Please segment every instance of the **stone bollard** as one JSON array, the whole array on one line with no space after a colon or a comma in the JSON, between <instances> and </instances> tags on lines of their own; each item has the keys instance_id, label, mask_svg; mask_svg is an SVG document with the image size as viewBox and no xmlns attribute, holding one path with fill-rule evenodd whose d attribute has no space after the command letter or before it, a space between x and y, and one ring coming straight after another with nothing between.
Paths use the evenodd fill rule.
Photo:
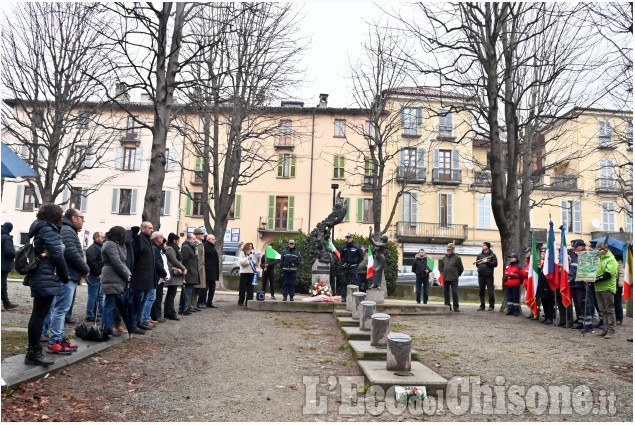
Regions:
<instances>
[{"instance_id":1,"label":"stone bollard","mask_svg":"<svg viewBox=\"0 0 635 425\"><path fill-rule=\"evenodd\" d=\"M361 302L360 309L361 307L360 320L360 330L371 330L371 319L372 315L376 313L376 302L366 300Z\"/></svg>"},{"instance_id":2,"label":"stone bollard","mask_svg":"<svg viewBox=\"0 0 635 425\"><path fill-rule=\"evenodd\" d=\"M412 340L410 336L402 333L391 333L388 335L387 354L387 370L392 371L411 371L411 346Z\"/></svg>"},{"instance_id":3,"label":"stone bollard","mask_svg":"<svg viewBox=\"0 0 635 425\"><path fill-rule=\"evenodd\" d=\"M383 313L374 313L371 318L371 339L370 346L376 346L380 348L386 348L387 344L387 338L390 331L390 315Z\"/></svg>"},{"instance_id":4,"label":"stone bollard","mask_svg":"<svg viewBox=\"0 0 635 425\"><path fill-rule=\"evenodd\" d=\"M352 295L353 293L358 291L359 287L356 285L347 285L346 306L346 310L348 311L352 311L353 307L353 302Z\"/></svg>"},{"instance_id":5,"label":"stone bollard","mask_svg":"<svg viewBox=\"0 0 635 425\"><path fill-rule=\"evenodd\" d=\"M378 304L384 304L385 299L384 295L384 291L381 289L369 289L365 292L367 293L366 299L371 301L375 301L377 305Z\"/></svg>"},{"instance_id":6,"label":"stone bollard","mask_svg":"<svg viewBox=\"0 0 635 425\"><path fill-rule=\"evenodd\" d=\"M352 296L352 318L355 319L360 319L361 307L361 302L365 300L366 293L362 292L354 292Z\"/></svg>"}]
</instances>

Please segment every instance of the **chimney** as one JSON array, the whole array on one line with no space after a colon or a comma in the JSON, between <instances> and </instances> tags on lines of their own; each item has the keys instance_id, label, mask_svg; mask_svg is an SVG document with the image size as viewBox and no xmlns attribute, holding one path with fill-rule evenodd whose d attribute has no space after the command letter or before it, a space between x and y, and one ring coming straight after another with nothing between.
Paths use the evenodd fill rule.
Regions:
<instances>
[{"instance_id":1,"label":"chimney","mask_svg":"<svg viewBox=\"0 0 635 425\"><path fill-rule=\"evenodd\" d=\"M149 94L145 93L142 93L141 96L141 103L152 103L152 100Z\"/></svg>"},{"instance_id":2,"label":"chimney","mask_svg":"<svg viewBox=\"0 0 635 425\"><path fill-rule=\"evenodd\" d=\"M320 94L319 97L319 103L318 107L321 108L327 108L328 100L328 94Z\"/></svg>"},{"instance_id":3,"label":"chimney","mask_svg":"<svg viewBox=\"0 0 635 425\"><path fill-rule=\"evenodd\" d=\"M119 99L120 101L129 102L130 100L130 96L128 92L127 93L126 84L121 82L115 85L115 99Z\"/></svg>"}]
</instances>

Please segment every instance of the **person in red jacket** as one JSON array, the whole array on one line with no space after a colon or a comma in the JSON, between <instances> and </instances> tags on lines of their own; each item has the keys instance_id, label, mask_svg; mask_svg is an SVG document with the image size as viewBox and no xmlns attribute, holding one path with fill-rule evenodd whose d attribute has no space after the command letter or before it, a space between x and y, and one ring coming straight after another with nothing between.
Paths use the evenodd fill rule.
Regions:
<instances>
[{"instance_id":1,"label":"person in red jacket","mask_svg":"<svg viewBox=\"0 0 635 425\"><path fill-rule=\"evenodd\" d=\"M520 264L518 264L518 254L514 253L509 255L509 264L504 271L505 282L507 297L508 308L507 315L511 315L518 316L520 309L520 289L523 279L523 270Z\"/></svg>"}]
</instances>

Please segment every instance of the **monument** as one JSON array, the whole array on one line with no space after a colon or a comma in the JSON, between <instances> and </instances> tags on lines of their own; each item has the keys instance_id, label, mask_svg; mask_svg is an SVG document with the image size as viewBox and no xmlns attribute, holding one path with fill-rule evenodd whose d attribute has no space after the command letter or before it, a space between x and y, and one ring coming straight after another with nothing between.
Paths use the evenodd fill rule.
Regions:
<instances>
[{"instance_id":1,"label":"monument","mask_svg":"<svg viewBox=\"0 0 635 425\"><path fill-rule=\"evenodd\" d=\"M366 300L374 301L378 304L383 304L384 300L387 295L387 288L384 274L386 262L385 255L385 248L388 241L388 236L384 235L379 238L379 240L375 240L373 234L373 228L369 226L369 237L370 241L373 245L374 261L374 272L372 278L372 283L367 292Z\"/></svg>"}]
</instances>

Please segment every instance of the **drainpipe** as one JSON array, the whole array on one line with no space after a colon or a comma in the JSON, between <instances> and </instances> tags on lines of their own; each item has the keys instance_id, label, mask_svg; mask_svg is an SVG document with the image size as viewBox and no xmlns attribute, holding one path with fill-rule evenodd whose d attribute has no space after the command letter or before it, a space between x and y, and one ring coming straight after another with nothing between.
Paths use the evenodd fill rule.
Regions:
<instances>
[{"instance_id":1,"label":"drainpipe","mask_svg":"<svg viewBox=\"0 0 635 425\"><path fill-rule=\"evenodd\" d=\"M181 166L181 173L179 182L178 203L177 207L178 209L177 229L176 234L180 236L180 227L182 214L181 213L181 201L182 189L184 173L184 162L185 145L187 138L184 131L183 140Z\"/></svg>"},{"instance_id":2,"label":"drainpipe","mask_svg":"<svg viewBox=\"0 0 635 425\"><path fill-rule=\"evenodd\" d=\"M313 108L312 121L311 146L310 173L310 177L309 200L309 209L307 230L307 234L312 230L310 225L311 221L312 199L313 189L312 191L313 173L314 151L314 141L315 125L315 121L316 107Z\"/></svg>"}]
</instances>

